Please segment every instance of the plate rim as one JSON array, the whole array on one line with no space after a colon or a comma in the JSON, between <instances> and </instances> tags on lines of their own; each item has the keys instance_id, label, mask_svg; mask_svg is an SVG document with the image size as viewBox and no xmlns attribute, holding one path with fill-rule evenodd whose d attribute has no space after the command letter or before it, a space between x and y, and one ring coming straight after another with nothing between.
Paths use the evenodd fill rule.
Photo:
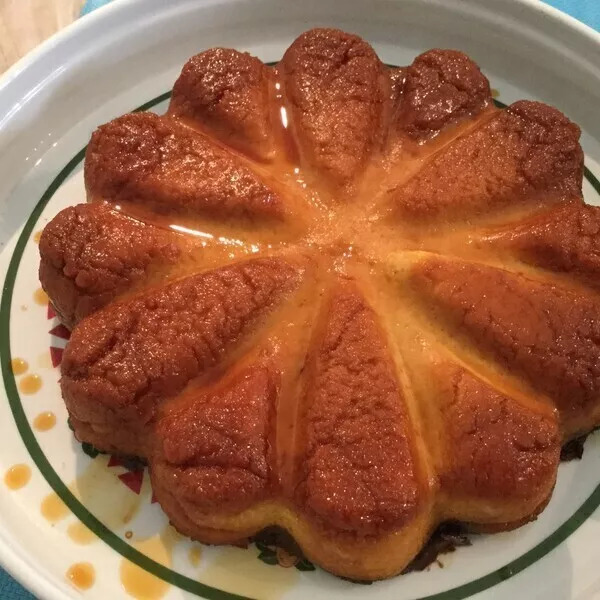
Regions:
<instances>
[{"instance_id":1,"label":"plate rim","mask_svg":"<svg viewBox=\"0 0 600 600\"><path fill-rule=\"evenodd\" d=\"M71 39L83 34L86 29L100 28L102 23L130 10L137 12L144 12L148 10L148 0L112 0L112 1L77 19L36 46L0 75L0 97L12 83L18 84L18 80L26 76L28 71L36 62L41 60L54 49L59 50L61 46ZM568 14L541 0L489 0L489 4L504 8L509 4L522 7L527 10L543 15L556 23L567 27L600 48L600 32ZM440 0L421 0L423 5L436 3ZM197 0L197 4L208 4L210 0ZM392 0L399 4L403 0ZM4 119L0 120L0 127ZM185 2L190 0L181 0Z\"/></svg>"}]
</instances>

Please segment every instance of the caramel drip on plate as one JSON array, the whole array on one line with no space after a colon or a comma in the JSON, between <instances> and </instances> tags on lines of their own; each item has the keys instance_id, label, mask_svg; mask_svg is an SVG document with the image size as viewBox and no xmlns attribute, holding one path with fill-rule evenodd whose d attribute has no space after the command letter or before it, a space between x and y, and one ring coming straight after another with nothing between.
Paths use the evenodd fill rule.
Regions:
<instances>
[{"instance_id":1,"label":"caramel drip on plate","mask_svg":"<svg viewBox=\"0 0 600 600\"><path fill-rule=\"evenodd\" d=\"M56 422L56 415L52 412L49 411L38 414L33 422L34 428L38 431L47 431L51 429L55 426Z\"/></svg>"},{"instance_id":2,"label":"caramel drip on plate","mask_svg":"<svg viewBox=\"0 0 600 600\"><path fill-rule=\"evenodd\" d=\"M44 498L41 504L40 510L45 519L52 524L54 524L62 520L68 516L70 512L69 509L63 501L57 494L53 492Z\"/></svg>"},{"instance_id":3,"label":"caramel drip on plate","mask_svg":"<svg viewBox=\"0 0 600 600\"><path fill-rule=\"evenodd\" d=\"M142 488L139 495L133 492L118 479L119 472L107 468L108 456L100 455L90 462L86 469L73 480L68 486L73 495L84 504L93 515L113 531L117 531L135 518L142 504L149 498L150 492L149 478L145 476L143 480ZM48 522L54 525L70 517L70 510L61 498L54 492L45 497L40 506L41 513ZM87 545L97 540L96 536L86 525L76 520L68 525L66 532L70 539L78 545Z\"/></svg>"},{"instance_id":4,"label":"caramel drip on plate","mask_svg":"<svg viewBox=\"0 0 600 600\"><path fill-rule=\"evenodd\" d=\"M200 563L202 555L202 550L200 546L195 545L188 551L188 559L190 563L193 567L197 567Z\"/></svg>"},{"instance_id":5,"label":"caramel drip on plate","mask_svg":"<svg viewBox=\"0 0 600 600\"><path fill-rule=\"evenodd\" d=\"M42 306L46 306L48 303L48 296L45 291L41 288L39 288L34 292L33 296L34 302L38 305Z\"/></svg>"},{"instance_id":6,"label":"caramel drip on plate","mask_svg":"<svg viewBox=\"0 0 600 600\"><path fill-rule=\"evenodd\" d=\"M34 394L40 390L42 386L42 379L39 375L35 374L30 374L25 376L20 380L19 385L19 391L24 394L29 395Z\"/></svg>"},{"instance_id":7,"label":"caramel drip on plate","mask_svg":"<svg viewBox=\"0 0 600 600\"><path fill-rule=\"evenodd\" d=\"M67 533L69 538L77 544L82 545L87 545L95 541L96 537L94 533L81 522L78 521L68 526Z\"/></svg>"},{"instance_id":8,"label":"caramel drip on plate","mask_svg":"<svg viewBox=\"0 0 600 600\"><path fill-rule=\"evenodd\" d=\"M29 366L27 362L22 358L16 357L11 360L11 367L13 374L17 376L24 374L28 370Z\"/></svg>"},{"instance_id":9,"label":"caramel drip on plate","mask_svg":"<svg viewBox=\"0 0 600 600\"><path fill-rule=\"evenodd\" d=\"M129 595L137 600L160 600L168 591L170 586L167 582L144 570L127 559L122 559L119 571L122 586ZM160 534L132 544L136 549L153 560L165 566L170 567L173 559L173 547L182 538L169 524Z\"/></svg>"},{"instance_id":10,"label":"caramel drip on plate","mask_svg":"<svg viewBox=\"0 0 600 600\"><path fill-rule=\"evenodd\" d=\"M80 590L86 590L91 588L95 582L95 570L92 564L87 562L74 563L66 572L66 577L73 586L74 587Z\"/></svg>"},{"instance_id":11,"label":"caramel drip on plate","mask_svg":"<svg viewBox=\"0 0 600 600\"><path fill-rule=\"evenodd\" d=\"M31 471L30 467L24 464L17 464L9 468L4 477L4 481L7 487L12 490L22 489L29 481L31 477Z\"/></svg>"}]
</instances>

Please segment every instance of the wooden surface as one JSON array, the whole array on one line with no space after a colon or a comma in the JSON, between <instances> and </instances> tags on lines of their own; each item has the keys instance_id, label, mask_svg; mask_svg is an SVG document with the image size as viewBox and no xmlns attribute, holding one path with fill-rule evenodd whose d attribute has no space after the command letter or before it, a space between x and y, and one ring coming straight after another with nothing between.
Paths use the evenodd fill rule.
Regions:
<instances>
[{"instance_id":1,"label":"wooden surface","mask_svg":"<svg viewBox=\"0 0 600 600\"><path fill-rule=\"evenodd\" d=\"M0 0L0 73L4 72L11 65L33 48L57 31L72 22L78 16L84 0Z\"/></svg>"}]
</instances>

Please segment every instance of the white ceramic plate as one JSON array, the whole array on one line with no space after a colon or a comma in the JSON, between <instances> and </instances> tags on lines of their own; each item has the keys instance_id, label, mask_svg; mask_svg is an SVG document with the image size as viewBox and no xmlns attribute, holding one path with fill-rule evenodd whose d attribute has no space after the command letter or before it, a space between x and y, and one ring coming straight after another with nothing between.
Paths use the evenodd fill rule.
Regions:
<instances>
[{"instance_id":1,"label":"white ceramic plate","mask_svg":"<svg viewBox=\"0 0 600 600\"><path fill-rule=\"evenodd\" d=\"M480 64L505 103L531 97L555 105L582 126L586 163L585 200L600 204L599 166L593 159L600 157L600 35L534 0L420 0L306 0L294 3L275 0L171 0L122 0L75 24L42 46L8 72L0 83L0 272L6 273L0 320L0 345L6 398L0 404L0 473L19 463L31 468L31 480L17 491L0 484L0 562L41 599L79 598L104 599L127 597L122 581L146 588L146 598L182 598L194 595L217 600L233 598L447 600L467 598L585 599L600 596L600 434L589 438L583 460L562 465L552 501L537 521L513 532L478 538L474 544L442 559L444 566L366 586L348 583L318 570L307 572L268 565L257 559L257 550L203 548L171 534L159 506L152 503L147 474L130 470L107 457L88 458L70 436L52 362L59 362L64 333L43 303L36 302L38 254L34 236L60 208L84 200L81 161L90 133L97 125L142 105L159 112L166 107L166 95L186 58L202 49L218 45L247 50L267 61L276 61L295 36L309 27L326 24L356 32L371 42L386 63L407 64L422 50L437 46L463 49ZM65 575L74 563L89 563L95 571L95 582L85 593L75 589ZM52 410L58 421L49 431L37 431L33 424L37 415ZM42 388L32 395L19 392L32 373L41 376ZM30 364L26 375L13 376L10 357L22 357Z\"/></svg>"}]
</instances>

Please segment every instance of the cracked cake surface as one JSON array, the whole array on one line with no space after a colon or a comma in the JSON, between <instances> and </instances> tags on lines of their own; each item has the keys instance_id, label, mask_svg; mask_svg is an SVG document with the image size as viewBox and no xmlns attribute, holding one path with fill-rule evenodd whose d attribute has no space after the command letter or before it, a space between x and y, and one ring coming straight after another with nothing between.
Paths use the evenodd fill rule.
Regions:
<instances>
[{"instance_id":1,"label":"cracked cake surface","mask_svg":"<svg viewBox=\"0 0 600 600\"><path fill-rule=\"evenodd\" d=\"M460 51L435 49L417 56L409 67L387 67L364 39L333 29L314 29L299 35L274 67L237 50L215 48L192 57L183 67L166 114L131 113L99 127L93 134L85 158L86 203L63 210L45 228L40 241L40 279L62 321L73 331L62 360L61 389L76 437L106 451L146 459L155 495L174 526L189 537L211 544L241 543L274 526L287 531L308 559L337 575L357 580L377 580L401 573L440 523L454 519L480 531L505 531L534 519L551 499L562 445L600 424L600 209L583 204L583 158L577 126L553 107L523 99L502 110L492 104L489 82L474 62Z\"/></svg>"}]
</instances>

